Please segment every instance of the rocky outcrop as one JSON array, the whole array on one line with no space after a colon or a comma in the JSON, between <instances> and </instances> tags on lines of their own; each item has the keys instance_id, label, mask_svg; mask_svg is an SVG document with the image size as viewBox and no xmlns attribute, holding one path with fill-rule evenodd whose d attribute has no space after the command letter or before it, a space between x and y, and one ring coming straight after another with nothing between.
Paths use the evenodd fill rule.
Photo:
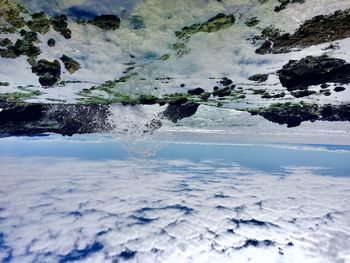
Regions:
<instances>
[{"instance_id":1,"label":"rocky outcrop","mask_svg":"<svg viewBox=\"0 0 350 263\"><path fill-rule=\"evenodd\" d=\"M285 53L290 52L295 49L301 49L315 45L343 39L350 37L350 8L345 10L339 11L329 15L321 15L305 21L293 34L285 33L284 35L281 31L271 28L267 28L263 30L261 36L254 38L257 39L265 39L263 43L256 51L257 54L279 53Z\"/></svg>"},{"instance_id":2,"label":"rocky outcrop","mask_svg":"<svg viewBox=\"0 0 350 263\"><path fill-rule=\"evenodd\" d=\"M298 61L290 60L281 70L277 71L281 84L285 87L290 91L301 89L305 89L309 86L323 84L329 82L337 83L342 84L350 83L350 64L346 63L346 61L341 59L331 58L325 55L321 56L308 56Z\"/></svg>"},{"instance_id":3,"label":"rocky outcrop","mask_svg":"<svg viewBox=\"0 0 350 263\"><path fill-rule=\"evenodd\" d=\"M55 31L56 31L61 34L64 38L69 39L71 38L71 31L68 27L67 16L65 15L59 15L61 16L56 16L51 19L51 23Z\"/></svg>"}]
</instances>

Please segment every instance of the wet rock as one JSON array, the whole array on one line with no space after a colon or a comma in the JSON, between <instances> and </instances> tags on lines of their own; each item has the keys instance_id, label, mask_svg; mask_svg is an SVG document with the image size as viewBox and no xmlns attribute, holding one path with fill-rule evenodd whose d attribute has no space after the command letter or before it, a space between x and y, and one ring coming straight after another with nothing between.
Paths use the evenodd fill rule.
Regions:
<instances>
[{"instance_id":1,"label":"wet rock","mask_svg":"<svg viewBox=\"0 0 350 263\"><path fill-rule=\"evenodd\" d=\"M188 102L187 100L185 101L177 101L177 103L175 103L169 104L163 113L163 116L168 119L175 123L179 120L184 118L189 117L195 114L198 108L199 104L192 102Z\"/></svg>"},{"instance_id":2,"label":"wet rock","mask_svg":"<svg viewBox=\"0 0 350 263\"><path fill-rule=\"evenodd\" d=\"M201 88L197 87L199 88L191 89L193 90L189 90L186 92L190 95L200 95L205 92L205 90Z\"/></svg>"},{"instance_id":3,"label":"wet rock","mask_svg":"<svg viewBox=\"0 0 350 263\"><path fill-rule=\"evenodd\" d=\"M54 47L56 43L56 41L52 38L51 38L47 41L47 45L50 47Z\"/></svg>"},{"instance_id":4,"label":"wet rock","mask_svg":"<svg viewBox=\"0 0 350 263\"><path fill-rule=\"evenodd\" d=\"M120 26L121 21L120 18L114 15L106 14L108 15L106 15L97 16L88 22L102 29L107 30L114 30L119 28Z\"/></svg>"},{"instance_id":5,"label":"wet rock","mask_svg":"<svg viewBox=\"0 0 350 263\"><path fill-rule=\"evenodd\" d=\"M39 76L39 81L42 86L52 86L57 83L60 77L61 73L61 67L59 61L57 60L50 62L44 59L41 59L32 66L32 72Z\"/></svg>"},{"instance_id":6,"label":"wet rock","mask_svg":"<svg viewBox=\"0 0 350 263\"><path fill-rule=\"evenodd\" d=\"M330 87L330 85L325 83L324 83L320 85L320 88L323 89L328 89L326 88Z\"/></svg>"},{"instance_id":7,"label":"wet rock","mask_svg":"<svg viewBox=\"0 0 350 263\"><path fill-rule=\"evenodd\" d=\"M64 38L69 39L71 38L71 31L68 27L67 16L65 15L59 15L61 16L56 16L51 19L51 23L53 27L54 30L62 35Z\"/></svg>"},{"instance_id":8,"label":"wet rock","mask_svg":"<svg viewBox=\"0 0 350 263\"><path fill-rule=\"evenodd\" d=\"M338 86L334 88L334 91L337 92L341 92L345 90L345 88L341 86Z\"/></svg>"},{"instance_id":9,"label":"wet rock","mask_svg":"<svg viewBox=\"0 0 350 263\"><path fill-rule=\"evenodd\" d=\"M329 82L338 83L343 84L350 83L350 64L346 63L346 61L341 59L331 58L325 55L316 57L314 56L309 56L302 59L298 61L290 60L281 70L277 71L281 84L285 87L290 91L298 89L304 89L309 86L313 85L317 85Z\"/></svg>"},{"instance_id":10,"label":"wet rock","mask_svg":"<svg viewBox=\"0 0 350 263\"><path fill-rule=\"evenodd\" d=\"M261 83L261 82L265 82L268 78L269 75L267 74L256 74L252 76L247 79L249 80Z\"/></svg>"},{"instance_id":11,"label":"wet rock","mask_svg":"<svg viewBox=\"0 0 350 263\"><path fill-rule=\"evenodd\" d=\"M331 121L350 121L350 104L332 105L328 104L323 106L320 112L321 118L322 120Z\"/></svg>"},{"instance_id":12,"label":"wet rock","mask_svg":"<svg viewBox=\"0 0 350 263\"><path fill-rule=\"evenodd\" d=\"M71 74L75 73L76 71L80 69L80 64L78 62L71 58L65 55L64 55L60 58L68 72Z\"/></svg>"},{"instance_id":13,"label":"wet rock","mask_svg":"<svg viewBox=\"0 0 350 263\"><path fill-rule=\"evenodd\" d=\"M265 39L265 41L256 51L257 54L279 53L285 53L290 52L295 49L300 49L320 44L343 39L350 37L350 8L345 10L337 11L335 13L328 15L321 15L305 21L293 34L284 34L279 31L275 31L274 34L266 34L267 30L263 30L261 36L254 39Z\"/></svg>"},{"instance_id":14,"label":"wet rock","mask_svg":"<svg viewBox=\"0 0 350 263\"><path fill-rule=\"evenodd\" d=\"M17 104L2 102L0 102L1 108L4 108L0 113L0 134L5 135L34 135L51 132L70 136L74 134L92 133L99 132L109 132L112 128L108 120L108 116L110 115L110 110L108 105L87 105L65 104L45 104L25 103Z\"/></svg>"}]
</instances>

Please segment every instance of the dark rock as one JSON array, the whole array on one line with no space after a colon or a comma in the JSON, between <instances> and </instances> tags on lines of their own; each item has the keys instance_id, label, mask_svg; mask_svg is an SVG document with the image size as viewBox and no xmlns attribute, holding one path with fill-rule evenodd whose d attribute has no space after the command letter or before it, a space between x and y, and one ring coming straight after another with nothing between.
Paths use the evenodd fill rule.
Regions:
<instances>
[{"instance_id":1,"label":"dark rock","mask_svg":"<svg viewBox=\"0 0 350 263\"><path fill-rule=\"evenodd\" d=\"M297 98L305 97L316 93L318 92L314 91L313 91L306 89L302 90L293 91L292 90L291 95Z\"/></svg>"},{"instance_id":2,"label":"dark rock","mask_svg":"<svg viewBox=\"0 0 350 263\"><path fill-rule=\"evenodd\" d=\"M0 47L7 47L13 45L12 41L8 38L4 38L6 39L0 39Z\"/></svg>"},{"instance_id":3,"label":"dark rock","mask_svg":"<svg viewBox=\"0 0 350 263\"><path fill-rule=\"evenodd\" d=\"M47 45L50 47L54 47L56 43L56 41L52 38L51 38L47 41Z\"/></svg>"},{"instance_id":4,"label":"dark rock","mask_svg":"<svg viewBox=\"0 0 350 263\"><path fill-rule=\"evenodd\" d=\"M52 86L59 80L61 73L61 68L60 64L58 60L53 61L55 62L50 62L44 59L42 59L35 63L32 67L32 72L39 76L39 81L42 86Z\"/></svg>"},{"instance_id":5,"label":"dark rock","mask_svg":"<svg viewBox=\"0 0 350 263\"><path fill-rule=\"evenodd\" d=\"M109 105L88 105L66 104L46 104L28 103L16 104L4 102L0 102L1 108L3 109L0 113L0 133L10 135L33 135L45 133L56 133L64 135L68 135L88 133L103 132L111 131L112 127L108 120L110 113Z\"/></svg>"},{"instance_id":6,"label":"dark rock","mask_svg":"<svg viewBox=\"0 0 350 263\"><path fill-rule=\"evenodd\" d=\"M350 64L346 63L346 61L341 59L331 58L325 55L317 57L309 56L304 58L298 61L290 60L281 70L277 71L281 84L285 87L290 91L298 89L304 89L309 86L322 84L327 82L331 82L345 84L350 82Z\"/></svg>"},{"instance_id":7,"label":"dark rock","mask_svg":"<svg viewBox=\"0 0 350 263\"><path fill-rule=\"evenodd\" d=\"M120 26L121 21L120 18L114 15L100 15L102 16L97 16L88 23L90 23L102 29L107 30L114 30L119 28Z\"/></svg>"},{"instance_id":8,"label":"dark rock","mask_svg":"<svg viewBox=\"0 0 350 263\"><path fill-rule=\"evenodd\" d=\"M158 98L154 96L150 95L141 95L139 101L140 99L140 104L147 105L152 105L157 103L158 102Z\"/></svg>"},{"instance_id":9,"label":"dark rock","mask_svg":"<svg viewBox=\"0 0 350 263\"><path fill-rule=\"evenodd\" d=\"M316 104L307 104L303 103L295 104L288 102L283 104L281 103L272 104L272 105L266 108L261 108L249 111L253 115L258 115L262 116L266 119L276 123L283 124L287 124L287 128L299 126L301 122L308 121L312 122L317 120L330 121L350 121L350 104L332 105L326 104L328 105L319 106Z\"/></svg>"},{"instance_id":10,"label":"dark rock","mask_svg":"<svg viewBox=\"0 0 350 263\"><path fill-rule=\"evenodd\" d=\"M185 84L183 83L179 85L181 86L179 87L185 87Z\"/></svg>"},{"instance_id":11,"label":"dark rock","mask_svg":"<svg viewBox=\"0 0 350 263\"><path fill-rule=\"evenodd\" d=\"M311 46L343 39L350 37L350 8L345 10L337 11L335 13L328 15L320 15L306 21L298 28L294 34L283 34L279 33L271 35L264 35L263 31L261 36L256 38L266 40L256 51L257 54L277 53L285 53L290 52L294 49L306 48Z\"/></svg>"},{"instance_id":12,"label":"dark rock","mask_svg":"<svg viewBox=\"0 0 350 263\"><path fill-rule=\"evenodd\" d=\"M76 71L80 69L80 64L78 62L71 58L65 55L64 55L60 58L68 72L71 74L75 73Z\"/></svg>"},{"instance_id":13,"label":"dark rock","mask_svg":"<svg viewBox=\"0 0 350 263\"><path fill-rule=\"evenodd\" d=\"M274 10L275 12L279 12L284 9L287 8L288 5L293 3L297 3L301 4L305 2L305 0L279 0L277 1L281 4L280 5L275 7Z\"/></svg>"},{"instance_id":14,"label":"dark rock","mask_svg":"<svg viewBox=\"0 0 350 263\"><path fill-rule=\"evenodd\" d=\"M269 75L267 74L256 74L248 78L248 80L259 82L265 82L268 78Z\"/></svg>"},{"instance_id":15,"label":"dark rock","mask_svg":"<svg viewBox=\"0 0 350 263\"><path fill-rule=\"evenodd\" d=\"M201 94L201 98L203 101L207 101L210 97L210 93L208 92L204 92L206 93Z\"/></svg>"},{"instance_id":16,"label":"dark rock","mask_svg":"<svg viewBox=\"0 0 350 263\"><path fill-rule=\"evenodd\" d=\"M200 95L206 91L204 89L197 87L199 88L196 88L192 90L188 90L187 93L190 95Z\"/></svg>"},{"instance_id":17,"label":"dark rock","mask_svg":"<svg viewBox=\"0 0 350 263\"><path fill-rule=\"evenodd\" d=\"M199 104L193 102L189 102L185 102L176 104L169 104L168 106L163 113L163 116L168 119L175 123L179 120L184 118L189 117L195 114L198 108Z\"/></svg>"},{"instance_id":18,"label":"dark rock","mask_svg":"<svg viewBox=\"0 0 350 263\"><path fill-rule=\"evenodd\" d=\"M323 84L322 83L320 87L321 89L325 89L329 87L330 87L330 85L325 83L324 83Z\"/></svg>"},{"instance_id":19,"label":"dark rock","mask_svg":"<svg viewBox=\"0 0 350 263\"><path fill-rule=\"evenodd\" d=\"M224 86L228 86L232 84L234 82L232 80L226 77L225 77L220 81L220 85L221 84Z\"/></svg>"},{"instance_id":20,"label":"dark rock","mask_svg":"<svg viewBox=\"0 0 350 263\"><path fill-rule=\"evenodd\" d=\"M345 90L345 88L341 86L338 86L334 88L335 93L336 92L340 92Z\"/></svg>"},{"instance_id":21,"label":"dark rock","mask_svg":"<svg viewBox=\"0 0 350 263\"><path fill-rule=\"evenodd\" d=\"M214 89L213 96L223 97L228 96L232 95L231 94L231 92L233 88L229 87L225 87L220 89L216 89L216 91L214 86Z\"/></svg>"}]
</instances>

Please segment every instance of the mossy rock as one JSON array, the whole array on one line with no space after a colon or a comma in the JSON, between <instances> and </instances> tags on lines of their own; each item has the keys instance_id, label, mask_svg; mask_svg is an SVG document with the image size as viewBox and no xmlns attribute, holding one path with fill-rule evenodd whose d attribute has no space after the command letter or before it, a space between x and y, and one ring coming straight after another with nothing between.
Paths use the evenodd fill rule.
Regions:
<instances>
[{"instance_id":1,"label":"mossy rock","mask_svg":"<svg viewBox=\"0 0 350 263\"><path fill-rule=\"evenodd\" d=\"M59 15L61 16L56 16L51 19L51 23L53 27L54 30L62 35L64 38L69 39L71 38L71 31L68 27L67 16L65 15Z\"/></svg>"},{"instance_id":2,"label":"mossy rock","mask_svg":"<svg viewBox=\"0 0 350 263\"><path fill-rule=\"evenodd\" d=\"M39 76L39 81L42 86L48 86L48 87L52 86L57 83L60 77L61 73L61 68L60 64L58 60L51 62L44 59L42 59L32 66L32 72Z\"/></svg>"},{"instance_id":3,"label":"mossy rock","mask_svg":"<svg viewBox=\"0 0 350 263\"><path fill-rule=\"evenodd\" d=\"M179 39L188 40L191 36L192 35L199 32L205 32L209 33L218 31L227 28L231 26L235 23L235 18L233 14L231 14L227 15L223 13L220 13L215 16L211 18L207 21L203 23L194 24L188 27L188 26L184 27L179 31L175 32L175 34Z\"/></svg>"},{"instance_id":4,"label":"mossy rock","mask_svg":"<svg viewBox=\"0 0 350 263\"><path fill-rule=\"evenodd\" d=\"M31 20L27 22L27 26L34 32L37 32L43 34L49 33L48 32L50 28L50 21L47 17L44 12L39 12L37 13L33 13L31 16L32 20Z\"/></svg>"},{"instance_id":5,"label":"mossy rock","mask_svg":"<svg viewBox=\"0 0 350 263\"><path fill-rule=\"evenodd\" d=\"M65 55L64 55L60 58L68 72L71 74L75 73L76 71L80 69L80 64L78 62L71 58Z\"/></svg>"},{"instance_id":6,"label":"mossy rock","mask_svg":"<svg viewBox=\"0 0 350 263\"><path fill-rule=\"evenodd\" d=\"M260 23L260 20L257 19L257 17L253 17L249 19L244 23L249 27L251 27L255 26Z\"/></svg>"}]
</instances>

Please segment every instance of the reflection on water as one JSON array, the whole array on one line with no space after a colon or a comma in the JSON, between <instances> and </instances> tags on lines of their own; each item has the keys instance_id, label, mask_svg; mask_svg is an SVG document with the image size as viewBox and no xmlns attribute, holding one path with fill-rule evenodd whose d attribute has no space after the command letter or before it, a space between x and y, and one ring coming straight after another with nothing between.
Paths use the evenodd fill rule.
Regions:
<instances>
[{"instance_id":1,"label":"reflection on water","mask_svg":"<svg viewBox=\"0 0 350 263\"><path fill-rule=\"evenodd\" d=\"M1 139L0 144L1 183L0 190L0 262L69 262L73 261L94 262L316 262L347 262L350 258L350 167L348 163L350 152L333 148L302 146L256 145L165 144L153 159L135 164L134 160L125 158L126 153L116 142L106 141L95 142L72 139L54 140L20 138L16 139Z\"/></svg>"}]
</instances>

